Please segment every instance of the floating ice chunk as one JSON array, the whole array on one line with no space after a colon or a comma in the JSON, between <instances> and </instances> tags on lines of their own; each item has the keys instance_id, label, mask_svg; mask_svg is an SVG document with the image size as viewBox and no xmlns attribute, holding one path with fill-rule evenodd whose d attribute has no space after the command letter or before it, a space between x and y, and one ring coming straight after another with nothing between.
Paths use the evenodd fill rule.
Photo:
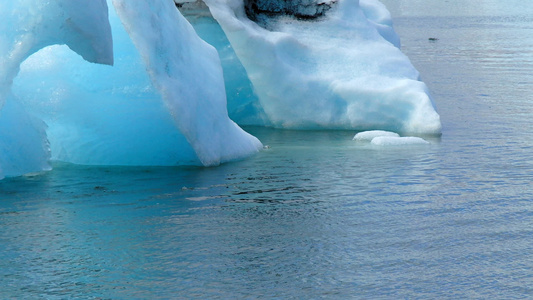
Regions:
<instances>
[{"instance_id":1,"label":"floating ice chunk","mask_svg":"<svg viewBox=\"0 0 533 300\"><path fill-rule=\"evenodd\" d=\"M376 137L384 136L387 137L398 137L400 136L396 133L387 131L378 130L375 130L371 131L366 131L357 133L354 137L353 140L360 141L367 141L369 142Z\"/></svg>"},{"instance_id":2,"label":"floating ice chunk","mask_svg":"<svg viewBox=\"0 0 533 300\"><path fill-rule=\"evenodd\" d=\"M258 22L250 21L245 9L251 1L235 0L205 0L213 16L218 21L247 72L267 116L274 126L282 128L309 129L313 128L354 129L362 130L372 128L402 132L436 134L440 133L441 127L439 115L435 111L425 84L418 81L419 75L405 55L394 45L395 35L383 6L377 5L377 0L366 0L362 10L357 0L341 0L319 16L313 17L312 21L299 19L289 15L270 15L266 13L250 17ZM290 1L305 4L312 1Z\"/></svg>"},{"instance_id":3,"label":"floating ice chunk","mask_svg":"<svg viewBox=\"0 0 533 300\"><path fill-rule=\"evenodd\" d=\"M421 138L417 137L401 137L383 136L380 136L376 137L371 140L371 144L381 146L390 146L411 145L419 145L428 144L430 143Z\"/></svg>"},{"instance_id":4,"label":"floating ice chunk","mask_svg":"<svg viewBox=\"0 0 533 300\"><path fill-rule=\"evenodd\" d=\"M419 137L401 137L396 133L388 131L376 130L366 131L357 133L352 140L370 142L374 145L386 146L393 145L407 145L426 144L430 143Z\"/></svg>"}]
</instances>

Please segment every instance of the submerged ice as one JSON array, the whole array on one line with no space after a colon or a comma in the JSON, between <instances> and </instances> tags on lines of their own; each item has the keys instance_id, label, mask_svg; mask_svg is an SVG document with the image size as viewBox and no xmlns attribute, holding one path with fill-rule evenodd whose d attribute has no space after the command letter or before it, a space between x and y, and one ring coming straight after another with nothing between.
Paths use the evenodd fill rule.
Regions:
<instances>
[{"instance_id":1,"label":"submerged ice","mask_svg":"<svg viewBox=\"0 0 533 300\"><path fill-rule=\"evenodd\" d=\"M0 3L0 178L49 169L48 161L52 159L81 164L122 165L213 165L248 156L263 147L256 138L243 131L230 117L240 124L299 129L325 129L386 130L414 134L439 134L441 125L425 85L418 78L418 73L399 49L399 39L393 29L389 13L378 0L235 0L175 0L188 20L176 9L172 0L100 0L88 1L74 0L40 1L19 0Z\"/></svg>"}]
</instances>

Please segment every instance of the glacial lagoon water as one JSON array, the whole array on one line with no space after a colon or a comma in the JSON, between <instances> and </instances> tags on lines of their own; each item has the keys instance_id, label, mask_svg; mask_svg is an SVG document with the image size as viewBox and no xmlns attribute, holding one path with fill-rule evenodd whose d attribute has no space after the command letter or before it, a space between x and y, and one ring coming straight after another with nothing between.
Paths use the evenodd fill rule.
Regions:
<instances>
[{"instance_id":1,"label":"glacial lagoon water","mask_svg":"<svg viewBox=\"0 0 533 300\"><path fill-rule=\"evenodd\" d=\"M427 138L431 145L379 147L350 140L356 132L336 131L287 131L259 128L246 128L270 147L252 158L214 168L168 168L92 167L55 163L51 172L0 181L0 299L224 299L247 298L311 299L395 299L400 298L443 299L524 299L533 297L533 110L531 93L533 85L533 5L526 1L386 0L402 40L402 47L430 88L443 123L442 138Z\"/></svg>"}]
</instances>

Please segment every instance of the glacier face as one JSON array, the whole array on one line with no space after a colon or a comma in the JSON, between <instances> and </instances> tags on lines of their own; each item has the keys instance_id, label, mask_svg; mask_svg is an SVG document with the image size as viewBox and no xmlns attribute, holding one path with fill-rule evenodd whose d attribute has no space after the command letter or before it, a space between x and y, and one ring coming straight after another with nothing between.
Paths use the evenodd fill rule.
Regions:
<instances>
[{"instance_id":1,"label":"glacier face","mask_svg":"<svg viewBox=\"0 0 533 300\"><path fill-rule=\"evenodd\" d=\"M441 129L440 119L434 108L426 86L419 79L419 75L408 59L399 49L399 40L391 26L390 16L382 4L374 0L341 0L326 11L309 20L283 14L260 13L251 19L245 8L249 5L242 0L205 0L211 12L223 29L237 55L245 68L258 96L261 105L271 123L278 128L309 129L353 129L358 130L377 129L416 134L439 134ZM301 0L302 5L310 2Z\"/></svg>"}]
</instances>

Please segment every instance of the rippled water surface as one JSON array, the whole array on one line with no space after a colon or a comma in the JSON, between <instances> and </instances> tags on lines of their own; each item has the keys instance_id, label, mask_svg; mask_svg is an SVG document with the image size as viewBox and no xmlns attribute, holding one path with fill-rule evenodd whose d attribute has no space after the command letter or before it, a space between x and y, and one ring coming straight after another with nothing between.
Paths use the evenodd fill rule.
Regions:
<instances>
[{"instance_id":1,"label":"rippled water surface","mask_svg":"<svg viewBox=\"0 0 533 300\"><path fill-rule=\"evenodd\" d=\"M396 298L473 298L492 299L533 297L533 119L532 92L533 81L533 5L527 1L387 0L404 48L430 88L444 125L442 137L430 139L431 145L381 148L351 141L354 132L305 132L247 128L270 147L253 158L215 168L151 168L85 167L56 163L54 172L0 181L0 299L35 299L94 298L98 299L239 298L355 299Z\"/></svg>"}]
</instances>

